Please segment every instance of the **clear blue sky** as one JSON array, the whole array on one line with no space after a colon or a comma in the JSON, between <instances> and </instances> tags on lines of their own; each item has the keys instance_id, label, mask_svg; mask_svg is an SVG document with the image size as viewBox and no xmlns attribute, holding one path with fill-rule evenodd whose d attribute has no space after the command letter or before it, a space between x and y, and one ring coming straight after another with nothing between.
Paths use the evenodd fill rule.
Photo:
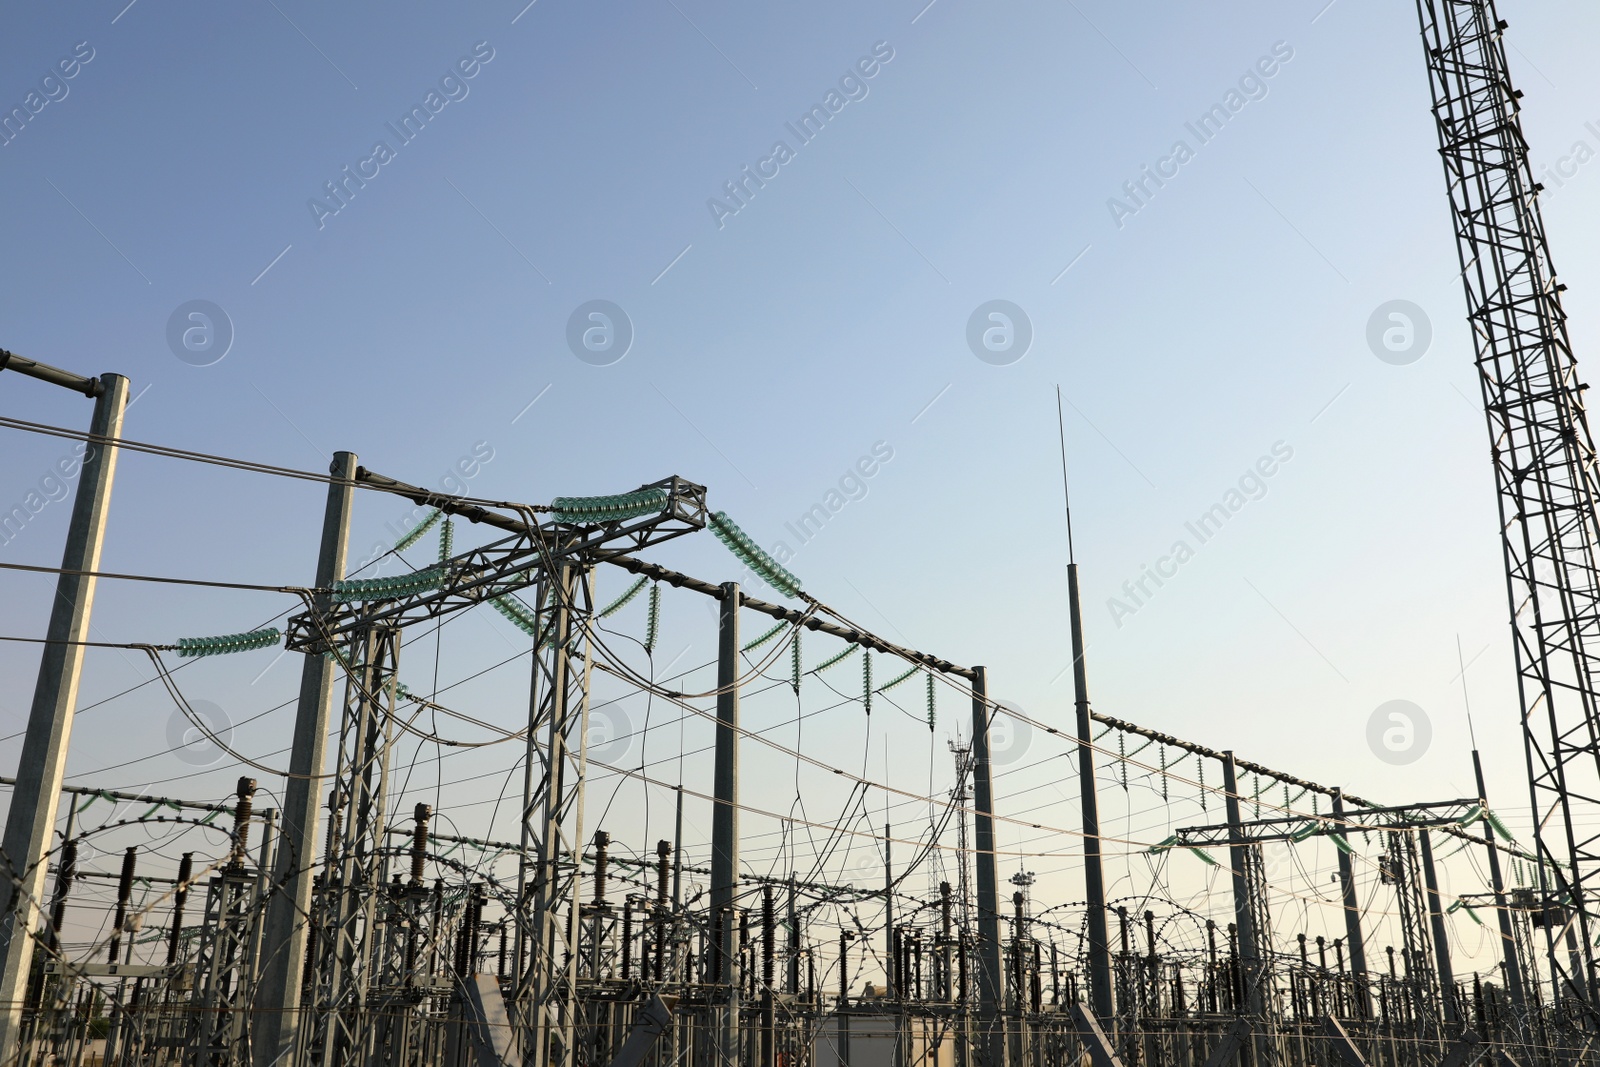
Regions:
<instances>
[{"instance_id":1,"label":"clear blue sky","mask_svg":"<svg viewBox=\"0 0 1600 1067\"><path fill-rule=\"evenodd\" d=\"M1053 386L1063 386L1094 699L1098 708L1386 801L1471 793L1456 655L1459 633L1493 794L1520 819L1526 803L1489 463L1412 5L1353 0L1217 5L923 2L739 5L683 0L604 6L553 1L327 7L289 0L235 6L98 0L15 12L0 46L0 109L29 112L0 150L0 346L85 373L122 372L134 381L129 437L318 470L336 448L391 476L433 485L480 441L494 450L470 491L516 501L625 490L675 472L695 480L763 545L784 541L808 590L890 637L990 671L993 692L1045 720L1067 722L1065 550ZM270 583L310 581L321 506L314 486L127 455L112 508L106 568ZM1589 50L1600 23L1591 7L1504 3L1534 159L1572 172L1545 207L1580 359L1593 346L1600 163L1571 161L1575 141L1600 150L1600 77ZM95 624L107 640L156 640L245 629L286 606L274 598L104 585ZM1117 619L1108 605L1279 442L1293 457L1133 615ZM153 696L80 732L71 767L79 776L163 748L167 709ZM1400 771L1367 750L1367 718L1388 699L1414 700L1434 723L1431 751ZM1414 301L1431 319L1432 346L1418 363L1385 364L1367 346L1368 316L1393 299ZM967 345L968 316L989 300L1012 301L1031 321L1031 349L1009 366L981 361ZM568 317L592 299L622 307L634 337L621 361L592 366L568 348ZM195 367L168 346L168 319L193 299L222 307L235 335L224 359ZM293 693L286 664L252 688L253 670L230 664L197 690L240 720ZM12 415L81 427L89 405L59 390L3 374L0 407ZM63 449L59 442L6 432L0 506L22 501ZM803 548L787 530L880 443L892 454ZM6 561L58 563L67 505L50 504L0 554ZM19 729L32 688L34 652L1 648L0 724ZM50 583L2 575L8 634L42 631ZM658 557L712 580L736 577L736 564L706 535ZM392 539L406 509L363 496L354 555ZM136 682L144 665L92 655L86 701ZM1182 142L1190 151L1139 204L1122 191ZM1241 104L1204 144L1190 127L1235 90ZM158 760L106 775L126 787L184 769ZM769 176L740 206L724 190L748 166ZM473 652L445 642L443 675L464 674ZM789 129L817 106L830 118L808 142ZM368 176L338 203L324 189L348 169ZM408 142L391 129L417 104L429 119ZM83 41L73 78L40 84ZM515 701L515 679L483 698ZM215 793L235 770L193 787Z\"/></svg>"}]
</instances>

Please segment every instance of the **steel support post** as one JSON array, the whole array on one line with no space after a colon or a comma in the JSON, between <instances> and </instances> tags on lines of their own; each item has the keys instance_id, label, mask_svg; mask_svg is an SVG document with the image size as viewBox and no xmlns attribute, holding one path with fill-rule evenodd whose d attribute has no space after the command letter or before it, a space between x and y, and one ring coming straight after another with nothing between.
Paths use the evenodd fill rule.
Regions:
<instances>
[{"instance_id":1,"label":"steel support post","mask_svg":"<svg viewBox=\"0 0 1600 1067\"><path fill-rule=\"evenodd\" d=\"M557 568L549 624L552 640L548 671L546 765L542 789L543 811L537 843L538 861L532 893L534 941L529 979L531 1001L523 1019L531 1034L525 1062L531 1067L572 1067L578 1060L575 1038L578 1005L576 987L583 820L583 803L588 705L588 655L580 675L572 662L573 633L586 627L592 600L589 576L564 563ZM565 927L560 910L566 905Z\"/></svg>"},{"instance_id":2,"label":"steel support post","mask_svg":"<svg viewBox=\"0 0 1600 1067\"><path fill-rule=\"evenodd\" d=\"M885 959L891 962L885 967L885 986L887 995L892 1001L901 991L893 962L896 958L893 891L892 850L892 826L886 822L884 826L884 849Z\"/></svg>"},{"instance_id":3,"label":"steel support post","mask_svg":"<svg viewBox=\"0 0 1600 1067\"><path fill-rule=\"evenodd\" d=\"M976 889L978 912L978 969L979 1003L977 1062L983 1067L1006 1067L1006 1044L1002 1030L1001 1003L1002 950L998 906L998 886L989 736L990 703L986 691L986 668L974 666L972 690L972 764L974 785L976 866Z\"/></svg>"},{"instance_id":4,"label":"steel support post","mask_svg":"<svg viewBox=\"0 0 1600 1067\"><path fill-rule=\"evenodd\" d=\"M530 670L528 717L524 754L522 816L520 820L515 927L513 943L513 973L520 976L524 961L530 958L530 946L536 939L537 933L531 930L528 918L530 896L534 887L529 878L530 871L534 870L534 818L540 786L536 769L540 763L537 729L541 724L541 692L542 664L539 656L543 630L534 636ZM550 587L548 579L535 587L536 604L545 605ZM544 614L535 611L535 619L544 620Z\"/></svg>"},{"instance_id":5,"label":"steel support post","mask_svg":"<svg viewBox=\"0 0 1600 1067\"><path fill-rule=\"evenodd\" d=\"M1248 1012L1258 1018L1262 1013L1261 967L1262 961L1258 946L1247 869L1249 845L1244 838L1234 758L1232 750L1222 752L1226 813L1228 825L1229 851L1239 952L1245 982Z\"/></svg>"},{"instance_id":6,"label":"steel support post","mask_svg":"<svg viewBox=\"0 0 1600 1067\"><path fill-rule=\"evenodd\" d=\"M323 916L328 926L317 935L328 943L322 987L315 999L323 1067L342 1067L362 1061L374 1032L366 1023L377 939L374 921L377 896L383 890L382 857L394 700L401 630L365 625L343 655L349 658L337 764L342 786L349 791L342 799L343 833L335 883L331 883Z\"/></svg>"},{"instance_id":7,"label":"steel support post","mask_svg":"<svg viewBox=\"0 0 1600 1067\"><path fill-rule=\"evenodd\" d=\"M1446 929L1428 830L1418 830L1418 837L1439 986L1445 1022L1452 1025L1460 1021Z\"/></svg>"},{"instance_id":8,"label":"steel support post","mask_svg":"<svg viewBox=\"0 0 1600 1067\"><path fill-rule=\"evenodd\" d=\"M52 845L84 654L83 641L88 640L96 579L85 573L98 570L118 452L109 442L120 437L128 396L128 380L119 374L102 375L90 427L92 438L85 450L49 621L34 694L3 838L4 878L0 878L0 1064L12 1064L18 1057L23 1002L30 976L48 858Z\"/></svg>"},{"instance_id":9,"label":"steel support post","mask_svg":"<svg viewBox=\"0 0 1600 1067\"><path fill-rule=\"evenodd\" d=\"M1090 1004L1095 1015L1104 1023L1109 1023L1114 1013L1108 930L1103 872L1090 707L1087 686L1085 655L1077 566L1069 563L1068 575L1071 639L1074 669L1075 705L1084 856L1084 875L1087 916Z\"/></svg>"},{"instance_id":10,"label":"steel support post","mask_svg":"<svg viewBox=\"0 0 1600 1067\"><path fill-rule=\"evenodd\" d=\"M1475 747L1471 753L1479 802L1485 817L1481 820L1486 847L1491 886L1503 951L1504 983L1516 1017L1519 1031L1526 1024L1527 1012L1521 965L1510 911L1507 905L1498 849L1495 842L1495 832L1488 816L1490 810L1486 798L1486 790L1479 752Z\"/></svg>"},{"instance_id":11,"label":"steel support post","mask_svg":"<svg viewBox=\"0 0 1600 1067\"><path fill-rule=\"evenodd\" d=\"M1360 919L1360 908L1355 885L1351 855L1343 849L1336 849L1350 969L1355 991L1357 1014L1362 1019L1371 1018L1371 1007L1364 942ZM1335 789L1332 799L1334 821L1342 828L1337 832L1348 834L1342 829L1345 811L1341 791Z\"/></svg>"},{"instance_id":12,"label":"steel support post","mask_svg":"<svg viewBox=\"0 0 1600 1067\"><path fill-rule=\"evenodd\" d=\"M721 1058L724 1063L739 1064L740 973L734 908L739 871L739 702L740 648L739 611L742 597L738 583L722 583L720 600L714 772L714 806L712 814L712 852L709 901L714 924L720 923L720 943L714 952L717 965L713 980L727 984L727 1001L724 1009Z\"/></svg>"},{"instance_id":13,"label":"steel support post","mask_svg":"<svg viewBox=\"0 0 1600 1067\"><path fill-rule=\"evenodd\" d=\"M308 927L305 917L311 913L322 774L325 768L336 664L325 655L304 655L299 699L283 803L283 824L264 931L263 968L254 1011L254 1061L258 1067L270 1067L292 1055L297 1040ZM316 588L326 589L344 577L357 455L343 451L335 453L329 470L335 480L329 484L316 572ZM327 606L328 597L321 594L314 604L319 611Z\"/></svg>"}]
</instances>

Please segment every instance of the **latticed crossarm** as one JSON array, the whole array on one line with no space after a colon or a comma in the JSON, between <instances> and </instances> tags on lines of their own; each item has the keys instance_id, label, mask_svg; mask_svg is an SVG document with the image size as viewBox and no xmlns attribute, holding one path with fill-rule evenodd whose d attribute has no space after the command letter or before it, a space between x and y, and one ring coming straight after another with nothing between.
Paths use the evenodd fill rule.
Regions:
<instances>
[{"instance_id":1,"label":"latticed crossarm","mask_svg":"<svg viewBox=\"0 0 1600 1067\"><path fill-rule=\"evenodd\" d=\"M1297 815L1251 820L1242 823L1240 827L1244 840L1257 844L1281 841L1297 841L1320 835L1345 835L1358 830L1385 830L1398 826L1410 829L1429 827L1469 826L1484 814L1478 800L1461 799L1440 802L1373 808L1351 808L1336 818L1331 815L1323 820ZM1157 849L1223 847L1229 844L1229 824L1221 824L1179 828L1172 837L1162 843Z\"/></svg>"},{"instance_id":2,"label":"latticed crossarm","mask_svg":"<svg viewBox=\"0 0 1600 1067\"><path fill-rule=\"evenodd\" d=\"M1597 704L1600 646L1600 578L1596 506L1600 499L1595 452L1548 247L1519 116L1519 94L1511 86L1501 23L1492 0L1418 0L1434 109L1487 419L1496 481L1538 850L1550 860L1558 881L1579 900L1577 936L1585 972L1576 986L1593 999L1593 899L1600 873L1600 708ZM1566 967L1558 952L1547 953L1556 967Z\"/></svg>"},{"instance_id":3,"label":"latticed crossarm","mask_svg":"<svg viewBox=\"0 0 1600 1067\"><path fill-rule=\"evenodd\" d=\"M511 531L512 536L451 558L424 570L392 577L338 582L327 605L292 617L288 622L286 646L291 650L321 652L341 643L352 633L365 626L396 628L438 618L483 602L496 602L536 584L559 562L589 565L644 549L707 526L706 488L675 476L616 497L562 498L565 503L581 500L581 504L555 509L556 518L531 528L525 521L362 471L363 479L427 506Z\"/></svg>"}]
</instances>

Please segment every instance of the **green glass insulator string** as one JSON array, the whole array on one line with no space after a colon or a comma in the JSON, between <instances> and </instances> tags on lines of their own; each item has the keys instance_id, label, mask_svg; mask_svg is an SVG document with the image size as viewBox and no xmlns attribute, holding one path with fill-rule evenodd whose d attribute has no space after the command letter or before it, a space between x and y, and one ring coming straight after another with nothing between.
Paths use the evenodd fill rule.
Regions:
<instances>
[{"instance_id":1,"label":"green glass insulator string","mask_svg":"<svg viewBox=\"0 0 1600 1067\"><path fill-rule=\"evenodd\" d=\"M195 658L252 651L275 646L282 637L282 632L275 627L243 633L199 638L179 638L177 652L179 658Z\"/></svg>"},{"instance_id":2,"label":"green glass insulator string","mask_svg":"<svg viewBox=\"0 0 1600 1067\"><path fill-rule=\"evenodd\" d=\"M606 618L616 613L633 600L637 595L648 584L649 578L641 577L627 589L624 593L598 613L598 618Z\"/></svg>"},{"instance_id":3,"label":"green glass insulator string","mask_svg":"<svg viewBox=\"0 0 1600 1067\"><path fill-rule=\"evenodd\" d=\"M341 602L395 599L416 595L439 588L448 576L448 572L444 566L436 566L427 569L397 576L339 581L332 584L334 599Z\"/></svg>"},{"instance_id":4,"label":"green glass insulator string","mask_svg":"<svg viewBox=\"0 0 1600 1067\"><path fill-rule=\"evenodd\" d=\"M537 618L524 605L508 596L492 597L489 602L491 606L530 637L537 635Z\"/></svg>"},{"instance_id":5,"label":"green glass insulator string","mask_svg":"<svg viewBox=\"0 0 1600 1067\"><path fill-rule=\"evenodd\" d=\"M739 559L767 584L781 593L792 598L799 598L802 594L799 580L761 548L723 512L714 512L709 521L714 535Z\"/></svg>"},{"instance_id":6,"label":"green glass insulator string","mask_svg":"<svg viewBox=\"0 0 1600 1067\"><path fill-rule=\"evenodd\" d=\"M746 653L751 652L768 643L790 625L786 622L780 622L745 646L740 650Z\"/></svg>"},{"instance_id":7,"label":"green glass insulator string","mask_svg":"<svg viewBox=\"0 0 1600 1067\"><path fill-rule=\"evenodd\" d=\"M810 673L818 674L836 665L855 653L860 647L852 643L847 648L833 656L826 659L815 667Z\"/></svg>"},{"instance_id":8,"label":"green glass insulator string","mask_svg":"<svg viewBox=\"0 0 1600 1067\"><path fill-rule=\"evenodd\" d=\"M649 599L646 633L644 644L646 655L653 654L659 634L660 606L660 590L659 583L651 584Z\"/></svg>"},{"instance_id":9,"label":"green glass insulator string","mask_svg":"<svg viewBox=\"0 0 1600 1067\"><path fill-rule=\"evenodd\" d=\"M876 692L880 694L885 693L908 680L923 669L919 666L913 666L908 670L885 683L877 687Z\"/></svg>"},{"instance_id":10,"label":"green glass insulator string","mask_svg":"<svg viewBox=\"0 0 1600 1067\"><path fill-rule=\"evenodd\" d=\"M435 507L423 521L395 543L393 547L395 551L403 551L414 544L439 521L444 513Z\"/></svg>"},{"instance_id":11,"label":"green glass insulator string","mask_svg":"<svg viewBox=\"0 0 1600 1067\"><path fill-rule=\"evenodd\" d=\"M661 512L668 502L668 495L664 489L655 488L608 496L586 497L559 497L552 501L551 511L559 521L574 523L592 523L617 522Z\"/></svg>"}]
</instances>

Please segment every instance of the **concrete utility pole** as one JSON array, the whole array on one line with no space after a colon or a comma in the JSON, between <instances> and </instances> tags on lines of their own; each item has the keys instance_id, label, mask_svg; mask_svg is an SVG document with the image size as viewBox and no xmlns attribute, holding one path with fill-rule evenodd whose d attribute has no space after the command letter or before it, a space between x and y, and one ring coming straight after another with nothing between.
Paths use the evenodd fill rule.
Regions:
<instances>
[{"instance_id":1,"label":"concrete utility pole","mask_svg":"<svg viewBox=\"0 0 1600 1067\"><path fill-rule=\"evenodd\" d=\"M1270 945L1262 945L1261 940L1270 932L1256 928L1252 878L1260 876L1259 870L1253 875L1246 870L1250 852L1261 847L1247 840L1243 834L1241 808L1234 753L1230 749L1222 752L1230 863L1240 964L1244 982L1245 1006L1250 1016L1259 1021L1264 1019L1271 991L1265 988L1268 959L1263 950L1270 950ZM1258 1030L1251 1041L1253 1067L1263 1067L1274 1061L1271 1035Z\"/></svg>"},{"instance_id":2,"label":"concrete utility pole","mask_svg":"<svg viewBox=\"0 0 1600 1067\"><path fill-rule=\"evenodd\" d=\"M0 370L10 369L96 398L88 445L84 454L48 628L3 841L4 878L0 878L0 1064L14 1064L18 1055L22 1004L30 975L48 857L51 852L84 655L84 641L88 640L96 579L86 574L99 569L118 450L108 443L120 438L128 396L128 378L112 373L90 380L0 351Z\"/></svg>"},{"instance_id":3,"label":"concrete utility pole","mask_svg":"<svg viewBox=\"0 0 1600 1067\"><path fill-rule=\"evenodd\" d=\"M978 943L979 1025L978 1054L980 1067L1005 1067L1006 1046L1001 1029L1001 991L1002 951L998 910L997 870L989 738L989 703L986 693L986 670L982 667L973 667L972 758L974 785Z\"/></svg>"},{"instance_id":4,"label":"concrete utility pole","mask_svg":"<svg viewBox=\"0 0 1600 1067\"><path fill-rule=\"evenodd\" d=\"M1484 813L1482 823L1492 890L1494 897L1502 948L1504 980L1514 1011L1519 1019L1526 1018L1527 1009L1520 962L1513 929L1511 915L1506 903L1503 878L1493 827L1488 817L1490 810L1486 798L1486 791L1479 751L1475 746L1471 753L1480 804Z\"/></svg>"},{"instance_id":5,"label":"concrete utility pole","mask_svg":"<svg viewBox=\"0 0 1600 1067\"><path fill-rule=\"evenodd\" d=\"M736 682L739 676L740 637L738 612L741 598L739 584L723 583L720 606L717 714L714 761L714 808L712 814L712 856L709 900L712 916L722 918L724 940L728 941L734 925L730 918L736 895L739 863L738 812L738 740L740 701ZM730 954L723 951L719 980L728 980L731 966Z\"/></svg>"},{"instance_id":6,"label":"concrete utility pole","mask_svg":"<svg viewBox=\"0 0 1600 1067\"><path fill-rule=\"evenodd\" d=\"M287 781L284 793L282 832L272 881L277 890L270 899L263 938L263 969L255 1004L254 1056L257 1067L267 1067L291 1057L297 1041L308 928L305 917L311 910L321 781L316 777L324 772L337 664L323 655L307 655L303 658L301 686ZM357 455L342 451L335 453L329 472L336 480L329 483L316 574L316 587L325 589L344 577ZM319 597L318 611L327 607L325 597Z\"/></svg>"},{"instance_id":7,"label":"concrete utility pole","mask_svg":"<svg viewBox=\"0 0 1600 1067\"><path fill-rule=\"evenodd\" d=\"M1245 980L1245 993L1250 1014L1260 1016L1263 1006L1263 993L1261 986L1263 959L1258 947L1247 865L1247 852L1254 846L1244 838L1234 755L1229 749L1222 754L1231 871L1239 953Z\"/></svg>"},{"instance_id":8,"label":"concrete utility pole","mask_svg":"<svg viewBox=\"0 0 1600 1067\"><path fill-rule=\"evenodd\" d=\"M1427 903L1443 1010L1446 1023L1454 1026L1460 1019L1450 955L1447 929L1444 920L1439 888L1434 864L1429 831L1422 829L1417 832L1426 891Z\"/></svg>"},{"instance_id":9,"label":"concrete utility pole","mask_svg":"<svg viewBox=\"0 0 1600 1067\"><path fill-rule=\"evenodd\" d=\"M713 926L720 940L715 953L717 965L713 979L727 984L728 994L722 1037L724 1058L737 1063L739 1007L738 938L733 909L739 872L738 763L740 646L739 613L742 595L738 583L722 583L720 600L717 714L714 761L714 808L712 814L712 852L709 900Z\"/></svg>"},{"instance_id":10,"label":"concrete utility pole","mask_svg":"<svg viewBox=\"0 0 1600 1067\"><path fill-rule=\"evenodd\" d=\"M1371 1009L1363 935L1360 920L1360 909L1354 881L1353 864L1349 853L1343 849L1336 849L1346 934L1346 944L1349 950L1350 966L1360 1018L1370 1018ZM1333 814L1340 834L1349 835L1343 828L1344 814L1342 790L1335 790L1332 799Z\"/></svg>"}]
</instances>

